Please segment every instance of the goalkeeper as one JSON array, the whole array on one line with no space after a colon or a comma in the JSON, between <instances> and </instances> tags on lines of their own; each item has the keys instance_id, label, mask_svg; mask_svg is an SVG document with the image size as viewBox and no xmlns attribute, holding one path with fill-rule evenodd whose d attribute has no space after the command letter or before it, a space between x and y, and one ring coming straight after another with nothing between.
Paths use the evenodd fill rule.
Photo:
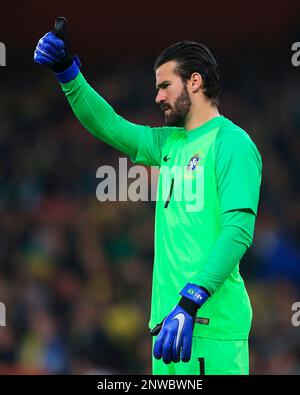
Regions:
<instances>
[{"instance_id":1,"label":"goalkeeper","mask_svg":"<svg viewBox=\"0 0 300 395\"><path fill-rule=\"evenodd\" d=\"M131 123L120 116L87 82L81 72L79 59L71 55L66 33L66 20L58 18L53 32L49 32L39 40L34 55L34 61L53 70L78 120L97 138L130 156L133 162L168 168L170 176L167 182L161 170L158 186L155 227L155 258L154 262L150 327L153 338L153 374L249 374L248 338L252 319L251 304L239 268L240 261L252 242L260 189L262 165L260 155L254 143L246 132L218 112L219 75L217 63L206 45L190 41L182 41L167 48L156 60L154 65L157 92L156 101L164 113L166 126L152 128ZM197 192L195 205L184 196L180 199L176 198L176 188L189 184ZM167 196L162 193L167 184L168 190ZM182 169L182 173L175 172L173 168Z\"/></svg>"}]
</instances>

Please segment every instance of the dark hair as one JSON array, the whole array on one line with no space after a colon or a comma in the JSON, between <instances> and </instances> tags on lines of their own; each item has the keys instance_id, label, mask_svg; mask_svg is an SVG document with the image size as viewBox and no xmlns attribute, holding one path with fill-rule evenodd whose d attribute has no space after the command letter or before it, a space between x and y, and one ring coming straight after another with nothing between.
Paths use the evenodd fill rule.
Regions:
<instances>
[{"instance_id":1,"label":"dark hair","mask_svg":"<svg viewBox=\"0 0 300 395\"><path fill-rule=\"evenodd\" d=\"M206 97L210 99L212 103L217 105L218 101L218 96L220 88L219 81L219 71L217 62L208 48L203 44L186 40L184 41L178 42L170 46L159 55L155 61L154 66L154 71L156 71L158 67L170 61L176 61L177 63L176 71L180 76L184 82L188 80L194 72L198 72L202 76L203 82L203 92Z\"/></svg>"}]
</instances>

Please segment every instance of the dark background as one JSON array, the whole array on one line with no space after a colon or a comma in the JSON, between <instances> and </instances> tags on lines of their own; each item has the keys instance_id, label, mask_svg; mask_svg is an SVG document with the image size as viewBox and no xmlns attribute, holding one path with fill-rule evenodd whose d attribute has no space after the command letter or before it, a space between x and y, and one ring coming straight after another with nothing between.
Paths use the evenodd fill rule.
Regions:
<instances>
[{"instance_id":1,"label":"dark background","mask_svg":"<svg viewBox=\"0 0 300 395\"><path fill-rule=\"evenodd\" d=\"M6 327L0 327L0 373L24 373L151 373L151 347L147 324L149 315L153 253L154 202L99 202L96 198L96 171L99 166L111 164L118 168L118 158L125 156L91 137L76 120L51 72L33 63L33 52L39 38L52 28L56 16L65 15L68 19L72 47L83 63L82 71L94 88L125 118L141 124L161 125L164 118L154 102L155 93L154 58L167 46L176 41L187 39L203 42L212 50L220 65L222 80L219 111L245 129L255 142L263 158L263 180L254 243L241 262L241 269L253 305L254 317L250 340L250 366L252 374L300 374L300 328L292 325L292 304L299 301L300 269L299 233L300 227L299 182L300 158L300 99L299 68L292 65L292 44L300 40L300 3L296 1L226 1L144 2L115 0L110 2L94 1L76 2L67 1L37 2L1 2L0 40L7 47L7 66L0 69L0 301L6 304Z\"/></svg>"}]
</instances>

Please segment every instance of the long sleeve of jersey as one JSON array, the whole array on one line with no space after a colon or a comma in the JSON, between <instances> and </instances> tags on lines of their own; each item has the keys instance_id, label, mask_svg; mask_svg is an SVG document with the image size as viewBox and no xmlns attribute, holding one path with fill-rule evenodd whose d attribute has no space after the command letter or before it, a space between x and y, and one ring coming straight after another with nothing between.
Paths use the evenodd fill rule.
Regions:
<instances>
[{"instance_id":1,"label":"long sleeve of jersey","mask_svg":"<svg viewBox=\"0 0 300 395\"><path fill-rule=\"evenodd\" d=\"M161 140L164 136L165 129L162 127L154 128L149 126L137 125L126 120L116 113L112 107L90 86L80 72L75 79L67 83L61 85L62 89L65 94L74 113L83 126L92 134L99 139L131 157L132 161L149 165L159 165L161 161Z\"/></svg>"},{"instance_id":2,"label":"long sleeve of jersey","mask_svg":"<svg viewBox=\"0 0 300 395\"><path fill-rule=\"evenodd\" d=\"M215 145L215 169L217 181L217 186L221 212L221 232L216 241L206 262L203 267L199 276L198 284L204 287L212 294L221 286L229 275L239 263L245 253L250 246L253 238L261 180L262 166L261 158L256 148L251 140L244 134L233 134L232 139L229 132L225 133L221 131L218 135Z\"/></svg>"},{"instance_id":3,"label":"long sleeve of jersey","mask_svg":"<svg viewBox=\"0 0 300 395\"><path fill-rule=\"evenodd\" d=\"M199 275L197 284L205 288L212 294L221 286L229 275L240 261L252 243L255 223L255 215L249 211L234 210L222 214L222 230L208 258Z\"/></svg>"}]
</instances>

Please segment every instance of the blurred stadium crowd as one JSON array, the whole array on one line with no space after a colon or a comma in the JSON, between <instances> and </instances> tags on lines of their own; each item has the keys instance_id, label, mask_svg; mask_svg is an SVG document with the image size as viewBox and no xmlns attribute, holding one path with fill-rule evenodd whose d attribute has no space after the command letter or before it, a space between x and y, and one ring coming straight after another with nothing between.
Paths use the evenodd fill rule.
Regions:
<instances>
[{"instance_id":1,"label":"blurred stadium crowd","mask_svg":"<svg viewBox=\"0 0 300 395\"><path fill-rule=\"evenodd\" d=\"M0 115L0 301L6 304L7 325L0 328L0 373L67 374L116 373L149 374L151 370L151 342L148 329L153 251L154 202L99 202L96 198L96 171L99 166L108 164L118 166L118 159L125 156L90 136L73 116L53 76L47 72L33 67L24 79L21 73L13 79L1 80ZM300 170L300 89L292 78L282 74L279 79L258 69L237 69L227 63L234 79L227 75L220 99L220 112L240 125L251 135L260 150L263 160L263 182L254 242L240 266L253 304L254 318L250 341L251 374L300 374L300 328L292 325L292 304L300 299L300 207L298 175ZM100 67L87 70L85 74L91 83L122 116L134 122L156 126L163 123L162 114L154 106L155 84L153 75L145 68L131 65L102 72Z\"/></svg>"}]
</instances>

